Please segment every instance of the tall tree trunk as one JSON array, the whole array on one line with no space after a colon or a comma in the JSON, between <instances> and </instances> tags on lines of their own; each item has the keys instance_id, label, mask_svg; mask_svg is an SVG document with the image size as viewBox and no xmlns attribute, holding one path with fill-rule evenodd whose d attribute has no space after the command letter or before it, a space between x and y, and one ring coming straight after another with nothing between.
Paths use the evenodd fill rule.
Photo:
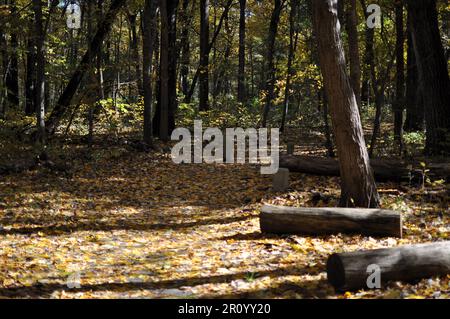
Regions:
<instances>
[{"instance_id":1,"label":"tall tree trunk","mask_svg":"<svg viewBox=\"0 0 450 319\"><path fill-rule=\"evenodd\" d=\"M90 97L89 101L88 112L88 134L87 139L89 148L92 148L93 144L94 132L94 113L95 103L99 98L94 96L97 95L93 92L96 91L92 89L93 84L96 83L95 69L94 65L90 65L89 69L88 84L87 90ZM90 43L92 41L92 37L94 21L95 16L94 15L94 2L90 0L87 4L87 43Z\"/></svg>"},{"instance_id":2,"label":"tall tree trunk","mask_svg":"<svg viewBox=\"0 0 450 319\"><path fill-rule=\"evenodd\" d=\"M8 70L6 78L7 98L8 103L10 107L14 108L19 106L19 88L18 65L18 39L17 32L13 26L10 36L10 53L9 57ZM11 14L12 17L17 18L17 13L16 0L10 2Z\"/></svg>"},{"instance_id":3,"label":"tall tree trunk","mask_svg":"<svg viewBox=\"0 0 450 319\"><path fill-rule=\"evenodd\" d=\"M274 55L275 51L275 45L279 22L282 9L284 4L284 0L274 0L275 4L272 13L269 29L267 40L266 48L267 52L266 59L265 72L264 70L265 78L264 83L266 96L265 103L263 111L262 124L261 122L262 127L266 127L268 118L269 112L271 108L274 97L275 75Z\"/></svg>"},{"instance_id":4,"label":"tall tree trunk","mask_svg":"<svg viewBox=\"0 0 450 319\"><path fill-rule=\"evenodd\" d=\"M244 103L246 98L246 91L245 70L245 61L246 63L245 54L246 26L246 8L247 0L240 0L240 8L239 31L239 57L238 80L238 102Z\"/></svg>"},{"instance_id":5,"label":"tall tree trunk","mask_svg":"<svg viewBox=\"0 0 450 319\"><path fill-rule=\"evenodd\" d=\"M38 136L37 140L42 146L45 145L46 136L45 125L45 107L44 103L45 75L45 56L44 37L43 12L43 5L42 0L33 0L33 7L35 18L36 53L36 79L35 96L36 116L37 120Z\"/></svg>"},{"instance_id":6,"label":"tall tree trunk","mask_svg":"<svg viewBox=\"0 0 450 319\"><path fill-rule=\"evenodd\" d=\"M35 42L34 40L35 36L34 19L30 17L29 26L29 32L27 40L26 68L25 91L25 111L26 115L30 116L35 114L36 110L34 102L35 91L34 93L36 72L35 70L36 62Z\"/></svg>"},{"instance_id":7,"label":"tall tree trunk","mask_svg":"<svg viewBox=\"0 0 450 319\"><path fill-rule=\"evenodd\" d=\"M169 46L168 50L169 58L168 64L169 80L168 86L169 96L168 98L169 102L168 129L169 130L168 134L170 135L175 128L176 113L178 109L177 88L177 63L178 59L177 40L177 16L179 0L173 0L167 1L169 32L168 36Z\"/></svg>"},{"instance_id":8,"label":"tall tree trunk","mask_svg":"<svg viewBox=\"0 0 450 319\"><path fill-rule=\"evenodd\" d=\"M199 91L199 111L205 111L209 109L209 50L208 48L209 44L209 0L200 0L200 58Z\"/></svg>"},{"instance_id":9,"label":"tall tree trunk","mask_svg":"<svg viewBox=\"0 0 450 319\"><path fill-rule=\"evenodd\" d=\"M295 55L295 51L297 43L297 31L296 24L298 5L299 5L298 0L291 0L291 9L289 21L290 26L289 45L289 50L287 68L287 72L285 89L284 104L281 124L280 129L281 133L285 131L286 120L289 110L290 95L291 85L291 78L294 71L292 66Z\"/></svg>"},{"instance_id":10,"label":"tall tree trunk","mask_svg":"<svg viewBox=\"0 0 450 319\"><path fill-rule=\"evenodd\" d=\"M439 31L438 22L438 18L435 0L407 0L408 11L411 22L412 35L418 66L419 74L421 81L425 107L425 115L427 132L426 153L432 155L450 154L450 82L445 55Z\"/></svg>"},{"instance_id":11,"label":"tall tree trunk","mask_svg":"<svg viewBox=\"0 0 450 319\"><path fill-rule=\"evenodd\" d=\"M189 0L183 0L182 5L182 22L183 26L181 34L181 63L180 70L181 88L184 96L188 96L189 86L188 80L189 74L190 56L190 52L189 29L191 24L188 10L189 6Z\"/></svg>"},{"instance_id":12,"label":"tall tree trunk","mask_svg":"<svg viewBox=\"0 0 450 319\"><path fill-rule=\"evenodd\" d=\"M142 75L140 67L140 61L138 41L137 28L137 14L133 14L129 15L129 20L131 32L131 53L133 61L136 76L135 74L137 84L138 92L139 96L143 96L143 92L141 76Z\"/></svg>"},{"instance_id":13,"label":"tall tree trunk","mask_svg":"<svg viewBox=\"0 0 450 319\"><path fill-rule=\"evenodd\" d=\"M54 133L61 119L71 102L89 66L92 62L92 60L98 53L103 41L110 30L117 14L126 2L125 0L113 0L109 10L98 27L95 35L89 46L88 50L83 57L83 58L60 97L51 114L48 121L47 129L50 134Z\"/></svg>"},{"instance_id":14,"label":"tall tree trunk","mask_svg":"<svg viewBox=\"0 0 450 319\"><path fill-rule=\"evenodd\" d=\"M396 19L395 17L396 25L396 96L394 104L394 139L399 149L399 153L402 154L403 144L402 136L403 134L403 120L404 104L405 76L404 71L405 67L404 56L404 45L405 39L404 30L403 7L402 1L398 1L396 4Z\"/></svg>"},{"instance_id":15,"label":"tall tree trunk","mask_svg":"<svg viewBox=\"0 0 450 319\"><path fill-rule=\"evenodd\" d=\"M410 27L410 19L408 19L408 37L407 44L408 42L407 55L407 68L406 91L406 117L404 125L404 129L406 132L423 131L424 127L424 107L422 90L419 79L418 68L413 45Z\"/></svg>"},{"instance_id":16,"label":"tall tree trunk","mask_svg":"<svg viewBox=\"0 0 450 319\"><path fill-rule=\"evenodd\" d=\"M103 70L103 65L105 58L104 59L103 45L101 45L98 52L96 59L96 66L97 78L99 93L99 98L102 100L106 99L105 98L104 75ZM102 22L103 16L103 0L98 0L97 5L97 15L96 13L97 24L99 24L101 20Z\"/></svg>"},{"instance_id":17,"label":"tall tree trunk","mask_svg":"<svg viewBox=\"0 0 450 319\"><path fill-rule=\"evenodd\" d=\"M5 117L6 107L6 94L7 96L5 80L7 71L8 69L8 59L7 44L6 35L2 29L0 29L0 54L2 62L1 68L2 66L0 77L0 118L4 118Z\"/></svg>"},{"instance_id":18,"label":"tall tree trunk","mask_svg":"<svg viewBox=\"0 0 450 319\"><path fill-rule=\"evenodd\" d=\"M370 104L371 88L374 88L374 79L372 79L372 75L371 66L374 65L375 54L374 50L375 32L374 28L370 28L366 26L365 31L365 50L363 58L363 79L361 91L361 99L362 103ZM363 9L365 20L369 19L366 10L366 4L365 0L360 0Z\"/></svg>"},{"instance_id":19,"label":"tall tree trunk","mask_svg":"<svg viewBox=\"0 0 450 319\"><path fill-rule=\"evenodd\" d=\"M338 28L337 5L337 0L315 0L313 4L314 27L316 32L319 50L320 63L330 107L334 132L336 140L341 174L341 206L352 206L370 208L379 207L379 196L377 192L372 169L370 165L362 128L357 102L346 71L346 65L343 46Z\"/></svg>"},{"instance_id":20,"label":"tall tree trunk","mask_svg":"<svg viewBox=\"0 0 450 319\"><path fill-rule=\"evenodd\" d=\"M349 51L350 75L350 81L356 97L358 105L361 109L361 69L359 53L359 47L358 32L357 28L358 24L357 5L356 0L349 0L346 9L346 27L348 35Z\"/></svg>"},{"instance_id":21,"label":"tall tree trunk","mask_svg":"<svg viewBox=\"0 0 450 319\"><path fill-rule=\"evenodd\" d=\"M161 18L160 63L160 96L159 111L160 109L159 135L160 139L165 142L169 140L169 129L168 125L169 119L169 32L168 9L168 5L166 0L160 0L159 2Z\"/></svg>"},{"instance_id":22,"label":"tall tree trunk","mask_svg":"<svg viewBox=\"0 0 450 319\"><path fill-rule=\"evenodd\" d=\"M160 65L161 59L161 43L160 28L157 27L153 35L153 39L154 57L153 66L154 72L153 76L156 80L153 89L155 93L154 95L155 101L155 110L153 118L153 125L152 123L153 131L153 135L159 137L160 133L160 125L161 113L160 115L161 107L161 69ZM157 9L155 21L157 26L161 26L161 10ZM159 9L159 0L158 3L158 7Z\"/></svg>"},{"instance_id":23,"label":"tall tree trunk","mask_svg":"<svg viewBox=\"0 0 450 319\"><path fill-rule=\"evenodd\" d=\"M144 142L149 146L153 145L153 130L152 125L153 101L152 78L152 74L153 46L154 42L152 37L155 32L157 27L156 20L157 0L146 0L145 3L143 18L143 82L144 104Z\"/></svg>"}]
</instances>

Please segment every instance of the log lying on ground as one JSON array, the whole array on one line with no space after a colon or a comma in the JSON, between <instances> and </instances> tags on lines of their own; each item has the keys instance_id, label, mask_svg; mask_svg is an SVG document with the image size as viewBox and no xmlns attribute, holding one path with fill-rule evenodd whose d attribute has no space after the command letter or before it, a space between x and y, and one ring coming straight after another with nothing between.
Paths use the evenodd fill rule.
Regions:
<instances>
[{"instance_id":1,"label":"log lying on ground","mask_svg":"<svg viewBox=\"0 0 450 319\"><path fill-rule=\"evenodd\" d=\"M285 155L280 157L280 167L289 169L291 172L295 172L323 176L340 176L339 162L335 159L331 158L304 156L299 156ZM411 179L421 181L423 174L419 163L410 164L402 161L372 159L371 164L377 181L398 181ZM430 171L426 174L432 177L439 178L450 179L450 163L431 163L425 168Z\"/></svg>"},{"instance_id":2,"label":"log lying on ground","mask_svg":"<svg viewBox=\"0 0 450 319\"><path fill-rule=\"evenodd\" d=\"M399 212L377 209L330 208L302 208L271 206L267 205L262 208L260 216L260 225L262 233L283 234L324 235L343 233L360 234L369 236L402 237L402 220Z\"/></svg>"},{"instance_id":3,"label":"log lying on ground","mask_svg":"<svg viewBox=\"0 0 450 319\"><path fill-rule=\"evenodd\" d=\"M329 282L339 291L352 291L367 288L371 288L368 283L375 283L369 277L373 271L368 267L378 267L381 285L385 284L390 281L400 281L409 282L415 280L450 274L450 241L437 243L376 250L337 254L330 256L327 263L327 273Z\"/></svg>"}]
</instances>

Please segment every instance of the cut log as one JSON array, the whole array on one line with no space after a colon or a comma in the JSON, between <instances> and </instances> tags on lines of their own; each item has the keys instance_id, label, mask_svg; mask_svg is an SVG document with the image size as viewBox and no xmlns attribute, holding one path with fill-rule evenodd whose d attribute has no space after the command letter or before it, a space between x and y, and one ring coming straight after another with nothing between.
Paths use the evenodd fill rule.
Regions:
<instances>
[{"instance_id":1,"label":"cut log","mask_svg":"<svg viewBox=\"0 0 450 319\"><path fill-rule=\"evenodd\" d=\"M372 269L378 268L380 279L380 284L384 285L390 281L398 281L409 282L421 279L450 274L450 241L437 243L417 245L367 251L363 251L348 253L334 254L329 257L327 264L327 272L328 280L333 287L339 291L352 291L367 288L373 288L369 284L374 282L369 277L373 273Z\"/></svg>"},{"instance_id":2,"label":"cut log","mask_svg":"<svg viewBox=\"0 0 450 319\"><path fill-rule=\"evenodd\" d=\"M301 208L274 206L267 205L262 208L260 216L260 225L262 233L283 234L318 235L327 235L343 233L356 234L361 234L369 236L390 237L402 237L402 221L400 213L394 211L375 209L333 208Z\"/></svg>"},{"instance_id":3,"label":"cut log","mask_svg":"<svg viewBox=\"0 0 450 319\"><path fill-rule=\"evenodd\" d=\"M280 167L289 169L292 172L323 176L340 176L339 162L336 159L320 157L300 156L292 156L286 155L280 157ZM420 163L408 163L401 161L372 159L371 164L377 181L393 181L412 180L421 181L423 177L422 171ZM450 163L429 163L426 168L428 171L427 175L434 178L450 179Z\"/></svg>"}]
</instances>

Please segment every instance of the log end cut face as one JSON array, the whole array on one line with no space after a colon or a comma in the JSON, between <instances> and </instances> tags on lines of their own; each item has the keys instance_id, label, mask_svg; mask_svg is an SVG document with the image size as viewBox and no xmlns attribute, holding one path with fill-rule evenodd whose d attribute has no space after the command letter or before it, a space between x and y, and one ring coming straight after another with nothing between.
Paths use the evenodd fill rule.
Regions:
<instances>
[{"instance_id":1,"label":"log end cut face","mask_svg":"<svg viewBox=\"0 0 450 319\"><path fill-rule=\"evenodd\" d=\"M337 254L333 254L328 258L327 265L327 274L328 280L333 287L338 291L344 288L346 282L344 265L343 264L341 260Z\"/></svg>"}]
</instances>

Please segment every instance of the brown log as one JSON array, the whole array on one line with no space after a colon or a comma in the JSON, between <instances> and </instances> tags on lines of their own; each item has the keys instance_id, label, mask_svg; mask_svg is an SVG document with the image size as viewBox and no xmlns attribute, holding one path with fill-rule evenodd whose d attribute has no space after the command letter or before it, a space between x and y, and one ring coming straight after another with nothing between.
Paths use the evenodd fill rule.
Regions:
<instances>
[{"instance_id":1,"label":"brown log","mask_svg":"<svg viewBox=\"0 0 450 319\"><path fill-rule=\"evenodd\" d=\"M367 251L361 251L348 253L334 254L329 257L327 264L327 273L329 282L339 291L352 291L367 288L374 288L368 286L368 280L371 273L369 266L374 265L379 268L380 280L381 287L390 281L398 281L409 282L421 279L450 274L450 241L437 243L417 245Z\"/></svg>"},{"instance_id":2,"label":"brown log","mask_svg":"<svg viewBox=\"0 0 450 319\"><path fill-rule=\"evenodd\" d=\"M318 235L326 235L344 233L357 234L361 234L369 236L390 237L402 237L402 220L399 212L377 209L341 208L301 208L274 206L267 205L262 208L260 216L260 225L262 233L285 234Z\"/></svg>"},{"instance_id":3,"label":"brown log","mask_svg":"<svg viewBox=\"0 0 450 319\"><path fill-rule=\"evenodd\" d=\"M338 160L332 158L303 156L294 156L284 155L280 157L280 167L289 169L292 172L323 176L340 176L339 164ZM375 177L377 181L395 181L410 180L421 181L423 175L420 163L407 163L403 161L395 160L386 160L372 159L371 164ZM435 178L450 179L450 163L431 163L426 166L428 176Z\"/></svg>"}]
</instances>

